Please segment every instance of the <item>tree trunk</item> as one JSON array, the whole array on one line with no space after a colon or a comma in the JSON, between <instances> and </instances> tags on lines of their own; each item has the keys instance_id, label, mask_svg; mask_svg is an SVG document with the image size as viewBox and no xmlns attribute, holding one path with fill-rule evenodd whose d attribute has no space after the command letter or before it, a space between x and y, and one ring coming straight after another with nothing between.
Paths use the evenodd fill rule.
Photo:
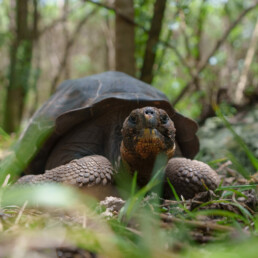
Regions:
<instances>
[{"instance_id":1,"label":"tree trunk","mask_svg":"<svg viewBox=\"0 0 258 258\"><path fill-rule=\"evenodd\" d=\"M115 69L122 72L126 73L132 76L135 76L135 56L134 58L135 50L134 27L134 25L130 23L124 18L121 15L125 16L134 21L134 11L133 0L115 0L116 17L115 34Z\"/></svg>"},{"instance_id":2,"label":"tree trunk","mask_svg":"<svg viewBox=\"0 0 258 258\"><path fill-rule=\"evenodd\" d=\"M159 41L159 37L161 30L162 26L162 22L164 15L165 10L166 0L156 0L154 8L154 14L152 20L151 27L146 47L143 66L141 72L141 80L147 82L147 83L151 83L153 78L153 67L155 60L156 55L157 45Z\"/></svg>"},{"instance_id":3,"label":"tree trunk","mask_svg":"<svg viewBox=\"0 0 258 258\"><path fill-rule=\"evenodd\" d=\"M28 22L28 18L29 14L28 10L29 4L29 0L16 0L16 14L15 21L16 33L10 47L10 58L9 79L9 83L7 87L6 101L4 113L4 129L9 133L13 132L18 129L20 124L24 108L24 103L25 99L29 86L29 79L31 67L32 54L33 46L33 37L36 27L35 29L33 25L30 29Z\"/></svg>"}]
</instances>

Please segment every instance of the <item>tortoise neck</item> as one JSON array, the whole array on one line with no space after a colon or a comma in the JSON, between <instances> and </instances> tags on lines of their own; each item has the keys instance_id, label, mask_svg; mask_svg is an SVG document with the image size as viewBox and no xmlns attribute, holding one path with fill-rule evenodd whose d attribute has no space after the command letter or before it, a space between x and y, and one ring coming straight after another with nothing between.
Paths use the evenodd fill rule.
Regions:
<instances>
[{"instance_id":1,"label":"tortoise neck","mask_svg":"<svg viewBox=\"0 0 258 258\"><path fill-rule=\"evenodd\" d=\"M132 174L136 171L137 171L137 182L140 187L141 187L147 184L151 178L154 165L156 157L156 155L150 156L144 159L140 156L139 156L134 152L129 151L124 145L123 141L122 140L120 150L122 162L125 163L129 173Z\"/></svg>"}]
</instances>

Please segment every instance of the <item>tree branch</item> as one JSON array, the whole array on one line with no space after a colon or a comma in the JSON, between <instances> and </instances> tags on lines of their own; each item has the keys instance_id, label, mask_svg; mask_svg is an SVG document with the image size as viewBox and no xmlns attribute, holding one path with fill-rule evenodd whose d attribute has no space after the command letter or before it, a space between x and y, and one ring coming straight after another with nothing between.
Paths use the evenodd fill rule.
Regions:
<instances>
[{"instance_id":1,"label":"tree branch","mask_svg":"<svg viewBox=\"0 0 258 258\"><path fill-rule=\"evenodd\" d=\"M206 58L203 63L198 66L196 73L193 77L185 86L179 95L172 103L173 106L177 104L180 99L181 101L181 99L189 89L195 82L199 75L206 67L208 63L210 58L213 56L223 43L224 43L231 32L240 22L249 12L258 6L258 3L255 3L248 8L242 11L235 21L231 23L231 24L221 37L217 42L213 49L212 49L210 53Z\"/></svg>"},{"instance_id":2,"label":"tree branch","mask_svg":"<svg viewBox=\"0 0 258 258\"><path fill-rule=\"evenodd\" d=\"M51 23L48 25L47 25L38 32L38 36L40 37L41 36L49 30L53 29L56 26L61 22L64 22L67 18L70 15L76 11L82 8L85 4L81 4L83 5L76 5L76 7L68 11L60 17L56 19Z\"/></svg>"},{"instance_id":3,"label":"tree branch","mask_svg":"<svg viewBox=\"0 0 258 258\"><path fill-rule=\"evenodd\" d=\"M66 65L70 50L72 47L77 38L80 34L80 32L83 27L83 26L88 19L98 11L98 10L99 9L95 8L78 23L73 33L70 37L68 41L66 42L65 49L62 60L61 60L58 71L57 71L56 75L55 75L51 85L51 94L55 91L57 84Z\"/></svg>"},{"instance_id":4,"label":"tree branch","mask_svg":"<svg viewBox=\"0 0 258 258\"><path fill-rule=\"evenodd\" d=\"M224 33L222 37L218 40L216 44L212 50L203 63L199 65L198 71L200 72L205 68L208 63L209 59L213 56L223 43L224 43L231 32L240 22L249 12L258 6L258 3L255 3L248 8L242 11L235 21L231 23L231 24L228 28Z\"/></svg>"},{"instance_id":5,"label":"tree branch","mask_svg":"<svg viewBox=\"0 0 258 258\"><path fill-rule=\"evenodd\" d=\"M119 14L119 15L129 23L143 30L144 32L149 33L149 30L147 29L142 25L136 22L125 15L116 10L114 7L101 3L90 0L87 0L87 2L91 3L98 6L109 10ZM173 50L181 63L182 63L182 65L186 67L189 73L191 74L191 69L189 65L186 62L180 53L174 45L168 42L161 40L160 40L157 42ZM192 76L194 76L193 74Z\"/></svg>"}]
</instances>

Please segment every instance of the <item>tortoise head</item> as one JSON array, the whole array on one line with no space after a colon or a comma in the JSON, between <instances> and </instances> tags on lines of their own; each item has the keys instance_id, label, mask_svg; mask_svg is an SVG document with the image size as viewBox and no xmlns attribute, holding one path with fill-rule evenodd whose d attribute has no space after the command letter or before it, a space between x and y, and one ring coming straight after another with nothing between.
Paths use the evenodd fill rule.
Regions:
<instances>
[{"instance_id":1,"label":"tortoise head","mask_svg":"<svg viewBox=\"0 0 258 258\"><path fill-rule=\"evenodd\" d=\"M145 108L134 109L130 114L125 120L123 124L122 133L123 138L121 146L121 152L122 158L130 164L134 162L134 159L142 160L150 159L155 160L155 157L160 153L165 153L169 159L173 156L175 149L175 129L174 124L168 115L163 109L159 109L154 107L143 107Z\"/></svg>"}]
</instances>

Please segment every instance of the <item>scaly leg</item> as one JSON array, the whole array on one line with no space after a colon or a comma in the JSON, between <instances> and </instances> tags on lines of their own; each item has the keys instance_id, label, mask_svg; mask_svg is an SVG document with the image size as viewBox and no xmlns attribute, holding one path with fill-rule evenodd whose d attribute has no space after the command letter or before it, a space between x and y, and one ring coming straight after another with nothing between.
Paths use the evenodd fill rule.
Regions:
<instances>
[{"instance_id":1,"label":"scaly leg","mask_svg":"<svg viewBox=\"0 0 258 258\"><path fill-rule=\"evenodd\" d=\"M50 170L46 170L44 174L36 175L29 175L21 177L17 182L19 184L27 184L25 183L34 184L48 182L60 182L81 187L87 186L102 185L106 185L111 184L114 170L109 160L103 156L97 155L90 155L92 156L87 156L80 159L76 159L67 164L54 168Z\"/></svg>"},{"instance_id":2,"label":"scaly leg","mask_svg":"<svg viewBox=\"0 0 258 258\"><path fill-rule=\"evenodd\" d=\"M202 162L196 160L192 160L184 158L171 158L168 163L166 168L165 177L165 181L167 182L167 178L168 178L179 196L183 195L185 199L193 198L196 193L202 192L206 191L207 188L211 190L215 190L218 186L219 182L219 178L216 172L206 164ZM166 182L164 188L164 198L170 198L173 196L172 191L167 183Z\"/></svg>"}]
</instances>

